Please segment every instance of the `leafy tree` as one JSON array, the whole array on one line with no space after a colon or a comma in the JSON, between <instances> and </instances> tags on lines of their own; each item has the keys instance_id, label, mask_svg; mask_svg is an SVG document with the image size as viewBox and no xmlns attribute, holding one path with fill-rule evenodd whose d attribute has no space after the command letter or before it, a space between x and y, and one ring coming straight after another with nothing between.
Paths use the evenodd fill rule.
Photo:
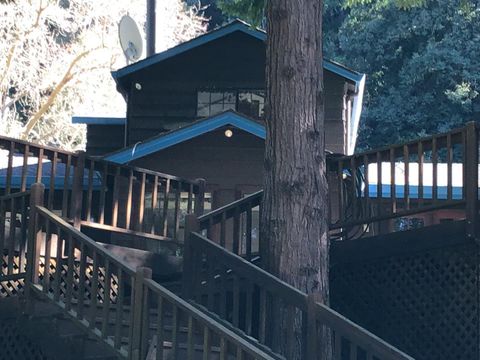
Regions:
<instances>
[{"instance_id":1,"label":"leafy tree","mask_svg":"<svg viewBox=\"0 0 480 360\"><path fill-rule=\"evenodd\" d=\"M91 115L124 114L124 101L115 89L109 70L124 66L125 61L118 43L117 22L128 11L142 26L145 20L145 0L121 0L114 2L103 0L41 0L21 1L2 0L0 4L0 78L0 133L69 149L82 147L84 143L84 128L70 124L72 114L79 113ZM157 11L159 18L157 50L161 50L196 36L205 30L205 23L195 8L187 8L180 0L159 3Z\"/></svg>"}]
</instances>

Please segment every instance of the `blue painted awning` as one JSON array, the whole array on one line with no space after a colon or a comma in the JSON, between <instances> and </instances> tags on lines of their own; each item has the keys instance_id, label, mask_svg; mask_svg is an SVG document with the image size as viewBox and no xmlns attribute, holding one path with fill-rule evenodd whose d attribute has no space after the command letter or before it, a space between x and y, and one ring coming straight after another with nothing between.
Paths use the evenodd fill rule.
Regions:
<instances>
[{"instance_id":1,"label":"blue painted awning","mask_svg":"<svg viewBox=\"0 0 480 360\"><path fill-rule=\"evenodd\" d=\"M266 131L263 125L240 114L230 110L195 122L186 126L148 139L134 146L131 146L105 156L104 159L117 163L124 164L130 161L135 160L172 146L194 138L225 126L231 126L249 133L262 139L266 138Z\"/></svg>"}]
</instances>

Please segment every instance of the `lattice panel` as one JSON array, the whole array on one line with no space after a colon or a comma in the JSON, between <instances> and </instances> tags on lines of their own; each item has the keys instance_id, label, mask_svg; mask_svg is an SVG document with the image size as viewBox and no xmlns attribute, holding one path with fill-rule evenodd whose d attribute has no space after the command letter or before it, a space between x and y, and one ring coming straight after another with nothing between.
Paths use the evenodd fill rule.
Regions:
<instances>
[{"instance_id":1,"label":"lattice panel","mask_svg":"<svg viewBox=\"0 0 480 360\"><path fill-rule=\"evenodd\" d=\"M26 337L20 334L16 326L15 321L8 321L2 320L0 323L0 360L50 360L45 356L43 355L40 349L36 346Z\"/></svg>"},{"instance_id":2,"label":"lattice panel","mask_svg":"<svg viewBox=\"0 0 480 360\"><path fill-rule=\"evenodd\" d=\"M15 296L23 291L24 283L24 279L21 279L13 281L0 281L0 298L4 297ZM89 300L91 297L91 292L93 269L93 265L89 264L86 272L85 293L85 300ZM98 281L99 289L97 292L97 300L102 302L104 298L104 280L105 280L103 268L99 268L99 277ZM116 276L112 276L112 280L110 286L110 298L113 303L116 299L118 286ZM65 294L66 290L67 264L62 264L61 287L61 297ZM74 291L78 291L80 277L79 272L79 263L75 261L73 274L74 282ZM55 259L51 259L50 264L50 284L53 284L56 265ZM40 258L40 280L43 281L44 269L44 259ZM15 273L18 268L18 256L15 259ZM6 263L6 259L4 259L2 266ZM54 292L51 288L50 292Z\"/></svg>"},{"instance_id":3,"label":"lattice panel","mask_svg":"<svg viewBox=\"0 0 480 360\"><path fill-rule=\"evenodd\" d=\"M479 284L477 248L473 245L459 246L427 251L407 256L392 257L361 263L338 265L331 269L331 303L336 310L419 360L478 360L479 318L478 288Z\"/></svg>"}]
</instances>

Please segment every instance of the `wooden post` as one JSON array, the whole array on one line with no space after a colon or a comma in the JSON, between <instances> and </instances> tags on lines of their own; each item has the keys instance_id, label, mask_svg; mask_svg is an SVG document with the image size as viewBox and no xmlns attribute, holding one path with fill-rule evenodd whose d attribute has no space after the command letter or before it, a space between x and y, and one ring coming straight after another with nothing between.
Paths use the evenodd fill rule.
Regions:
<instances>
[{"instance_id":1,"label":"wooden post","mask_svg":"<svg viewBox=\"0 0 480 360\"><path fill-rule=\"evenodd\" d=\"M197 232L199 229L199 224L197 216L194 214L187 214L185 218L185 225L184 229L185 231L184 242L183 265L183 278L182 282L183 292L184 296L188 299L193 297L193 276L194 272L199 270L194 268L194 256L195 256L194 252L193 243L192 232Z\"/></svg>"},{"instance_id":2,"label":"wooden post","mask_svg":"<svg viewBox=\"0 0 480 360\"><path fill-rule=\"evenodd\" d=\"M465 189L466 209L467 231L467 236L472 239L477 239L476 229L478 214L478 136L475 122L469 122L466 127L466 136L465 153L466 163L464 164L465 168Z\"/></svg>"},{"instance_id":3,"label":"wooden post","mask_svg":"<svg viewBox=\"0 0 480 360\"><path fill-rule=\"evenodd\" d=\"M148 311L148 303L144 305L144 279L151 279L152 275L152 269L145 267L138 267L136 270L134 288L134 302L132 307L133 315L133 323L131 327L131 338L129 359L134 360L140 360L142 339L143 336L148 336L148 334L142 334L142 325L143 311ZM147 306L147 309L144 309L145 305Z\"/></svg>"},{"instance_id":4,"label":"wooden post","mask_svg":"<svg viewBox=\"0 0 480 360\"><path fill-rule=\"evenodd\" d=\"M82 214L83 183L84 178L85 160L85 152L80 151L77 158L76 163L73 180L71 201L70 208L70 215L73 221L73 225L76 229L80 229L80 226Z\"/></svg>"},{"instance_id":5,"label":"wooden post","mask_svg":"<svg viewBox=\"0 0 480 360\"><path fill-rule=\"evenodd\" d=\"M205 186L206 182L205 179L197 179L198 187L198 191L195 197L195 207L194 212L197 217L203 215L204 209L205 190Z\"/></svg>"},{"instance_id":6,"label":"wooden post","mask_svg":"<svg viewBox=\"0 0 480 360\"><path fill-rule=\"evenodd\" d=\"M25 285L25 293L27 301L27 313L31 313L33 310L33 304L31 300L31 295L30 291L32 285L38 283L38 267L40 254L41 228L36 209L37 206L42 206L44 201L44 196L45 186L41 183L36 183L31 186L28 231L27 260Z\"/></svg>"}]
</instances>

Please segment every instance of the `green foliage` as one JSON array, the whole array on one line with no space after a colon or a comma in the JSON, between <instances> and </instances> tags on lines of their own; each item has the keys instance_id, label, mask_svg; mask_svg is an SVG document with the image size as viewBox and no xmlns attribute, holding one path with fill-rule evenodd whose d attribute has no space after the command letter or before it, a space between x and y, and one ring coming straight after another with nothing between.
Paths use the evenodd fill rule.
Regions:
<instances>
[{"instance_id":1,"label":"green foliage","mask_svg":"<svg viewBox=\"0 0 480 360\"><path fill-rule=\"evenodd\" d=\"M264 22L264 16L265 0L219 0L215 3L222 11L229 16L239 18L243 20L247 21L254 25L259 26Z\"/></svg>"},{"instance_id":2,"label":"green foliage","mask_svg":"<svg viewBox=\"0 0 480 360\"><path fill-rule=\"evenodd\" d=\"M358 144L360 148L373 148L451 129L471 120L480 119L480 8L476 0L325 0L324 27L324 52L326 57L340 62L356 70L367 74L367 89ZM256 2L258 7L264 0L221 0L244 6ZM244 18L249 16L238 7L235 15Z\"/></svg>"}]
</instances>

